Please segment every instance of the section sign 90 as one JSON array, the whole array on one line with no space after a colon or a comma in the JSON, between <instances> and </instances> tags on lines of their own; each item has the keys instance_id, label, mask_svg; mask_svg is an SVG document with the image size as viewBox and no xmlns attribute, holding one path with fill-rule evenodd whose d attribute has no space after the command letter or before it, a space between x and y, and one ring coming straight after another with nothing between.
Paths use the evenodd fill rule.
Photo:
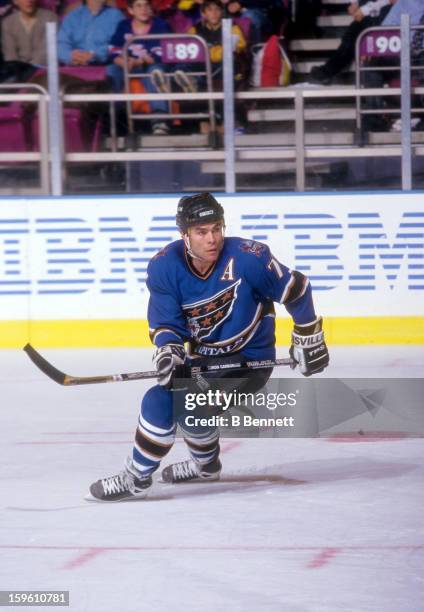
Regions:
<instances>
[{"instance_id":1,"label":"section sign 90","mask_svg":"<svg viewBox=\"0 0 424 612\"><path fill-rule=\"evenodd\" d=\"M399 34L391 31L383 31L371 31L364 36L361 41L360 48L361 56L381 57L382 56L398 56L401 49L401 39Z\"/></svg>"}]
</instances>

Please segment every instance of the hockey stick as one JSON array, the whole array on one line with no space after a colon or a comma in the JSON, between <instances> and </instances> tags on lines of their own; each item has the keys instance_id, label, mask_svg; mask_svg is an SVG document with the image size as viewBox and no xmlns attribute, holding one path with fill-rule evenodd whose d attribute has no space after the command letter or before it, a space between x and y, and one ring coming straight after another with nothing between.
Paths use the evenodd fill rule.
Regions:
<instances>
[{"instance_id":1,"label":"hockey stick","mask_svg":"<svg viewBox=\"0 0 424 612\"><path fill-rule=\"evenodd\" d=\"M98 383L117 382L145 379L157 378L157 371L151 371L127 373L109 375L81 377L69 375L57 369L50 363L35 349L28 342L23 349L34 364L45 374L57 383L64 386L94 384ZM221 364L202 366L191 366L189 370L191 378L196 378L203 373L225 370L248 370L265 368L283 365L284 366L293 364L292 360L288 358L284 359L240 362L240 363Z\"/></svg>"}]
</instances>

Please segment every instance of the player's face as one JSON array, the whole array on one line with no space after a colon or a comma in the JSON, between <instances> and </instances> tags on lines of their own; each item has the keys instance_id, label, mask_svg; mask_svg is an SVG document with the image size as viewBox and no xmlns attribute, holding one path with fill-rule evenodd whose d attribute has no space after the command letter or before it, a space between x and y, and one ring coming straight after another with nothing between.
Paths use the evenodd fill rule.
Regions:
<instances>
[{"instance_id":1,"label":"player's face","mask_svg":"<svg viewBox=\"0 0 424 612\"><path fill-rule=\"evenodd\" d=\"M224 238L223 223L220 222L201 225L197 225L193 226L188 229L188 234L190 242L190 247L193 255L210 264L214 263L218 258L223 246Z\"/></svg>"}]
</instances>

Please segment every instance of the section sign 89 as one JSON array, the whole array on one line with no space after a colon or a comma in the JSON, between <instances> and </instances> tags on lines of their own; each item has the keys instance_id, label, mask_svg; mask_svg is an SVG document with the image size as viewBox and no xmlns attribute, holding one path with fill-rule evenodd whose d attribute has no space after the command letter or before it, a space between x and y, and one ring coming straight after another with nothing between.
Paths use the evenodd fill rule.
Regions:
<instances>
[{"instance_id":1,"label":"section sign 89","mask_svg":"<svg viewBox=\"0 0 424 612\"><path fill-rule=\"evenodd\" d=\"M161 41L162 61L168 63L189 63L205 61L205 51L204 47L200 41L193 37L181 38L176 39L164 39Z\"/></svg>"}]
</instances>

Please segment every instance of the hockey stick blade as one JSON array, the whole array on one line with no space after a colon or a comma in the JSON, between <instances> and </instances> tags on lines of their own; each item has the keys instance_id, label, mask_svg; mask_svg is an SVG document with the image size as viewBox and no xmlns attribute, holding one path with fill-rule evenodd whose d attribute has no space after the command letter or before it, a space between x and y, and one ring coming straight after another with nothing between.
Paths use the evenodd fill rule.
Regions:
<instances>
[{"instance_id":1,"label":"hockey stick blade","mask_svg":"<svg viewBox=\"0 0 424 612\"><path fill-rule=\"evenodd\" d=\"M34 364L45 374L53 380L59 384L63 385L65 384L66 376L65 374L57 369L52 365L33 348L28 342L23 348L23 349Z\"/></svg>"},{"instance_id":2,"label":"hockey stick blade","mask_svg":"<svg viewBox=\"0 0 424 612\"><path fill-rule=\"evenodd\" d=\"M68 386L94 384L156 378L158 375L156 371L151 371L127 373L99 376L78 377L67 374L57 369L49 362L35 349L28 343L23 348L33 363L46 375L60 385ZM213 364L205 366L194 366L190 367L189 376L193 378L198 377L200 373L214 372L222 370L242 371L280 366L293 366L293 360L289 359L285 359L239 362L241 363L219 364Z\"/></svg>"},{"instance_id":3,"label":"hockey stick blade","mask_svg":"<svg viewBox=\"0 0 424 612\"><path fill-rule=\"evenodd\" d=\"M157 378L157 371L140 372L99 376L79 377L66 374L56 368L49 362L35 349L28 342L23 349L34 364L45 374L57 383L65 386L78 385L95 384L111 382L117 382L141 379Z\"/></svg>"}]
</instances>

